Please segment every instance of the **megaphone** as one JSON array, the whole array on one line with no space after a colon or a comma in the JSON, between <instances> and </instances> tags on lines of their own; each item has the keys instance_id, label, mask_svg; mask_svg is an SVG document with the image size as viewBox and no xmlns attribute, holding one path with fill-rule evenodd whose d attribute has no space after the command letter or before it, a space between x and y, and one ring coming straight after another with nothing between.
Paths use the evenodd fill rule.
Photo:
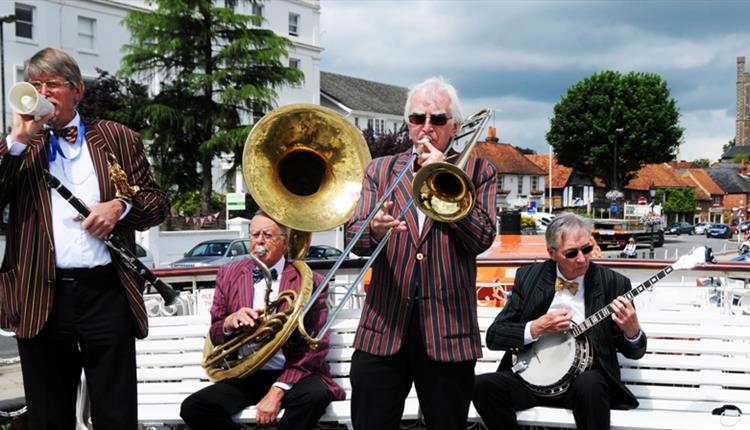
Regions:
<instances>
[{"instance_id":1,"label":"megaphone","mask_svg":"<svg viewBox=\"0 0 750 430\"><path fill-rule=\"evenodd\" d=\"M40 94L37 91L32 85L27 82L18 82L11 87L8 98L8 101L13 110L23 115L33 115L37 120L42 117L54 111L54 106Z\"/></svg>"}]
</instances>

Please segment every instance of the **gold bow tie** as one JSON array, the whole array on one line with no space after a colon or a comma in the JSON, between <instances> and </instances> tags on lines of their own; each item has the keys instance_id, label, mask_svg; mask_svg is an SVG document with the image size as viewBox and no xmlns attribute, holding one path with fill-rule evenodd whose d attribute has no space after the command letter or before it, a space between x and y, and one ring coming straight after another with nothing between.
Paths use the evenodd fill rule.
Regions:
<instances>
[{"instance_id":1,"label":"gold bow tie","mask_svg":"<svg viewBox=\"0 0 750 430\"><path fill-rule=\"evenodd\" d=\"M557 292L564 289L568 289L571 295L575 295L577 291L579 286L578 282L571 282L567 281L560 277L557 277L555 284L555 292Z\"/></svg>"}]
</instances>

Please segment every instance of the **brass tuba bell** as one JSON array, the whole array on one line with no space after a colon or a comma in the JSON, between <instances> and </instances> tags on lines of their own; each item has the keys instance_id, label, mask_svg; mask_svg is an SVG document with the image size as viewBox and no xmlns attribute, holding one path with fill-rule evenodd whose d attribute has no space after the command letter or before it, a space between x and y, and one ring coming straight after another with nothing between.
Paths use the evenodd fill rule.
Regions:
<instances>
[{"instance_id":1,"label":"brass tuba bell","mask_svg":"<svg viewBox=\"0 0 750 430\"><path fill-rule=\"evenodd\" d=\"M360 130L333 110L316 105L294 104L274 110L262 118L254 127L246 141L243 153L243 174L247 188L260 208L277 222L291 228L289 260L299 260L303 258L310 239L309 232L331 229L346 222L352 215L359 199L364 176L364 168L370 160L369 150ZM254 328L236 336L225 344L214 346L207 335L203 365L212 380L221 380L242 378L261 368L282 346L296 329L303 308L310 298L313 289L312 272L305 262L293 261L302 279L300 292L285 291L271 303L267 303L262 318ZM253 352L244 356L238 353L251 344L256 346ZM261 262L253 256L256 263Z\"/></svg>"}]
</instances>

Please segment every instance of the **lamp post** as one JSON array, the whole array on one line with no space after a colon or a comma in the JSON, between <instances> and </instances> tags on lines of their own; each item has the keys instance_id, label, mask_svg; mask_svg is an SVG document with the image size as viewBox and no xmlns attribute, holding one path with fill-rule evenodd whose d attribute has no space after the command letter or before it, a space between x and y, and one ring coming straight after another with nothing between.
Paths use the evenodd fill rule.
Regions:
<instances>
[{"instance_id":1,"label":"lamp post","mask_svg":"<svg viewBox=\"0 0 750 430\"><path fill-rule=\"evenodd\" d=\"M650 221L650 239L649 258L654 260L654 229L655 223ZM656 188L654 183L652 182L649 189L651 212L653 212L654 199L656 194Z\"/></svg>"},{"instance_id":2,"label":"lamp post","mask_svg":"<svg viewBox=\"0 0 750 430\"><path fill-rule=\"evenodd\" d=\"M624 129L622 128L616 128L615 131L614 143L613 164L613 168L612 189L604 195L615 204L618 199L623 198L623 193L618 190L617 169L617 162L618 158L617 154L618 150L618 144L619 136L623 133Z\"/></svg>"},{"instance_id":3,"label":"lamp post","mask_svg":"<svg viewBox=\"0 0 750 430\"><path fill-rule=\"evenodd\" d=\"M6 118L6 112L5 108L6 104L5 87L5 75L4 52L4 41L3 28L5 23L13 23L16 19L15 15L12 14L0 17L0 86L1 90L0 99L0 103L2 103L2 133L7 133Z\"/></svg>"}]
</instances>

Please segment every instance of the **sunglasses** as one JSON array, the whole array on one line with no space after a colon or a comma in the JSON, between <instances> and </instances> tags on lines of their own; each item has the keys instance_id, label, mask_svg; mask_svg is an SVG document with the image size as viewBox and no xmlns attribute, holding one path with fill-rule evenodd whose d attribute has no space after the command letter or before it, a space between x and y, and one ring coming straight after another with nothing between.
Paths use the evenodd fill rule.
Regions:
<instances>
[{"instance_id":1,"label":"sunglasses","mask_svg":"<svg viewBox=\"0 0 750 430\"><path fill-rule=\"evenodd\" d=\"M408 117L410 123L414 125L423 125L426 121L429 115L431 125L442 126L446 124L452 118L447 116L445 113L437 114L411 113Z\"/></svg>"},{"instance_id":2,"label":"sunglasses","mask_svg":"<svg viewBox=\"0 0 750 430\"><path fill-rule=\"evenodd\" d=\"M572 259L578 256L579 250L582 254L587 255L592 252L593 248L593 244L589 244L585 246L584 246L579 249L573 249L563 252L563 256L568 259Z\"/></svg>"}]
</instances>

